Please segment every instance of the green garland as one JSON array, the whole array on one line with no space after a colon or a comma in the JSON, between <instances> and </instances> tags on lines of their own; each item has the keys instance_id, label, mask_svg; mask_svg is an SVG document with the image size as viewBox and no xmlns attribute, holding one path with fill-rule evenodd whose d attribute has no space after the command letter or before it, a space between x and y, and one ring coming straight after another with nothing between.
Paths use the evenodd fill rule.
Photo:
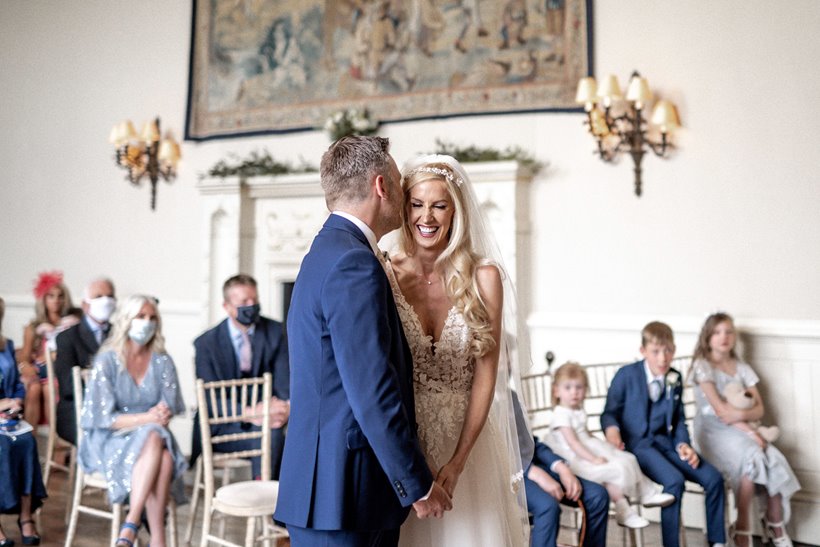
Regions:
<instances>
[{"instance_id":1,"label":"green garland","mask_svg":"<svg viewBox=\"0 0 820 547\"><path fill-rule=\"evenodd\" d=\"M252 177L314 172L318 171L315 167L301 160L301 164L295 167L288 163L274 160L268 151L264 150L264 152L252 151L247 158L242 159L236 154L229 154L229 159L220 160L205 173L200 175L200 178L213 177L225 178L235 176L245 179Z\"/></svg>"},{"instance_id":2,"label":"green garland","mask_svg":"<svg viewBox=\"0 0 820 547\"><path fill-rule=\"evenodd\" d=\"M432 153L439 154L450 155L461 163L480 162L503 161L516 161L521 165L529 169L535 174L543 168L543 164L535 159L535 157L530 153L517 146L508 147L502 151L494 148L480 148L473 145L465 147L460 147L455 144L436 139L436 150Z\"/></svg>"},{"instance_id":3,"label":"green garland","mask_svg":"<svg viewBox=\"0 0 820 547\"><path fill-rule=\"evenodd\" d=\"M229 154L228 159L220 160L205 173L200 175L200 178L213 177L223 178L235 176L245 179L252 177L317 172L318 169L302 160L298 167L286 162L275 161L268 151L261 151L253 151L244 159L233 153ZM437 139L434 153L449 155L463 163L499 161L516 161L522 166L531 170L534 175L543 168L543 164L535 159L533 155L517 146L509 147L503 150L499 150L492 148L480 148L473 145L462 147Z\"/></svg>"}]
</instances>

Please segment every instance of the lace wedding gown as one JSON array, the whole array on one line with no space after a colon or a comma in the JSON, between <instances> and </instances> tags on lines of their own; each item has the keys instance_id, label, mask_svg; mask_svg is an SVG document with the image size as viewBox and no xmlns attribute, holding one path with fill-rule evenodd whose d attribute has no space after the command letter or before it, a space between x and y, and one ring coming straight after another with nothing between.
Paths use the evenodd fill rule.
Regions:
<instances>
[{"instance_id":1,"label":"lace wedding gown","mask_svg":"<svg viewBox=\"0 0 820 547\"><path fill-rule=\"evenodd\" d=\"M506 472L508 455L500 429L491 412L469 456L454 493L452 511L446 512L442 519L420 519L412 512L401 528L399 545L407 547L520 546L529 544L529 527L523 518ZM389 273L396 302L413 358L415 406L421 448L434 475L447 462L455 451L468 405L474 370L474 362L469 356L470 334L463 317L454 307L449 310L440 339L435 341L423 332L416 312L403 297L393 274Z\"/></svg>"}]
</instances>

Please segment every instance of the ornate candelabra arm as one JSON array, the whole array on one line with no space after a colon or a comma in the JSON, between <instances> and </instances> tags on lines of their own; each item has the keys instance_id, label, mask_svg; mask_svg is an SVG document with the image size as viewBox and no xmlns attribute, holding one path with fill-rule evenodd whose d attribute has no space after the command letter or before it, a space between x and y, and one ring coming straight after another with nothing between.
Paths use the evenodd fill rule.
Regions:
<instances>
[{"instance_id":1,"label":"ornate candelabra arm","mask_svg":"<svg viewBox=\"0 0 820 547\"><path fill-rule=\"evenodd\" d=\"M666 151L672 147L668 140L666 132L661 132L661 142L656 142L649 139L645 141L651 149L655 155L661 157L665 157Z\"/></svg>"}]
</instances>

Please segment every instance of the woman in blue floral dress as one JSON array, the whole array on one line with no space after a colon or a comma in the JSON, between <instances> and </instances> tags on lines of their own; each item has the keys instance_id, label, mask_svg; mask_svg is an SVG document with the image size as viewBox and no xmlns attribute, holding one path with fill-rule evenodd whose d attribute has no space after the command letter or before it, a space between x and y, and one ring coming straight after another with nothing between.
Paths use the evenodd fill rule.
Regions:
<instances>
[{"instance_id":1,"label":"woman in blue floral dress","mask_svg":"<svg viewBox=\"0 0 820 547\"><path fill-rule=\"evenodd\" d=\"M112 333L95 358L93 371L88 383L80 422L85 435L79 445L79 462L87 472L101 472L107 477L110 502L118 503L128 502L129 508L116 545L131 547L138 531L141 515L144 508L151 532L151 543L156 547L165 547L165 506L170 492L179 502L183 499L182 476L187 466L185 459L167 426L172 416L184 412L184 406L173 361L165 351L156 299L144 296L132 296L121 302L115 314Z\"/></svg>"}]
</instances>

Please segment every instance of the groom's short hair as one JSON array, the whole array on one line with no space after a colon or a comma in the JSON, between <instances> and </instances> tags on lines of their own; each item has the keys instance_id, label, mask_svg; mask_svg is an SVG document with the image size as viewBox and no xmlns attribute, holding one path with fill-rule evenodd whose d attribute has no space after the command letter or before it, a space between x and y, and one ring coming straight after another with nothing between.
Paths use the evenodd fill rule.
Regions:
<instances>
[{"instance_id":1,"label":"groom's short hair","mask_svg":"<svg viewBox=\"0 0 820 547\"><path fill-rule=\"evenodd\" d=\"M322 157L320 168L321 185L324 191L327 206L332 212L338 202L359 203L369 196L371 178L375 175L387 176L390 164L389 147L389 138L374 136L346 136L334 142Z\"/></svg>"}]
</instances>

